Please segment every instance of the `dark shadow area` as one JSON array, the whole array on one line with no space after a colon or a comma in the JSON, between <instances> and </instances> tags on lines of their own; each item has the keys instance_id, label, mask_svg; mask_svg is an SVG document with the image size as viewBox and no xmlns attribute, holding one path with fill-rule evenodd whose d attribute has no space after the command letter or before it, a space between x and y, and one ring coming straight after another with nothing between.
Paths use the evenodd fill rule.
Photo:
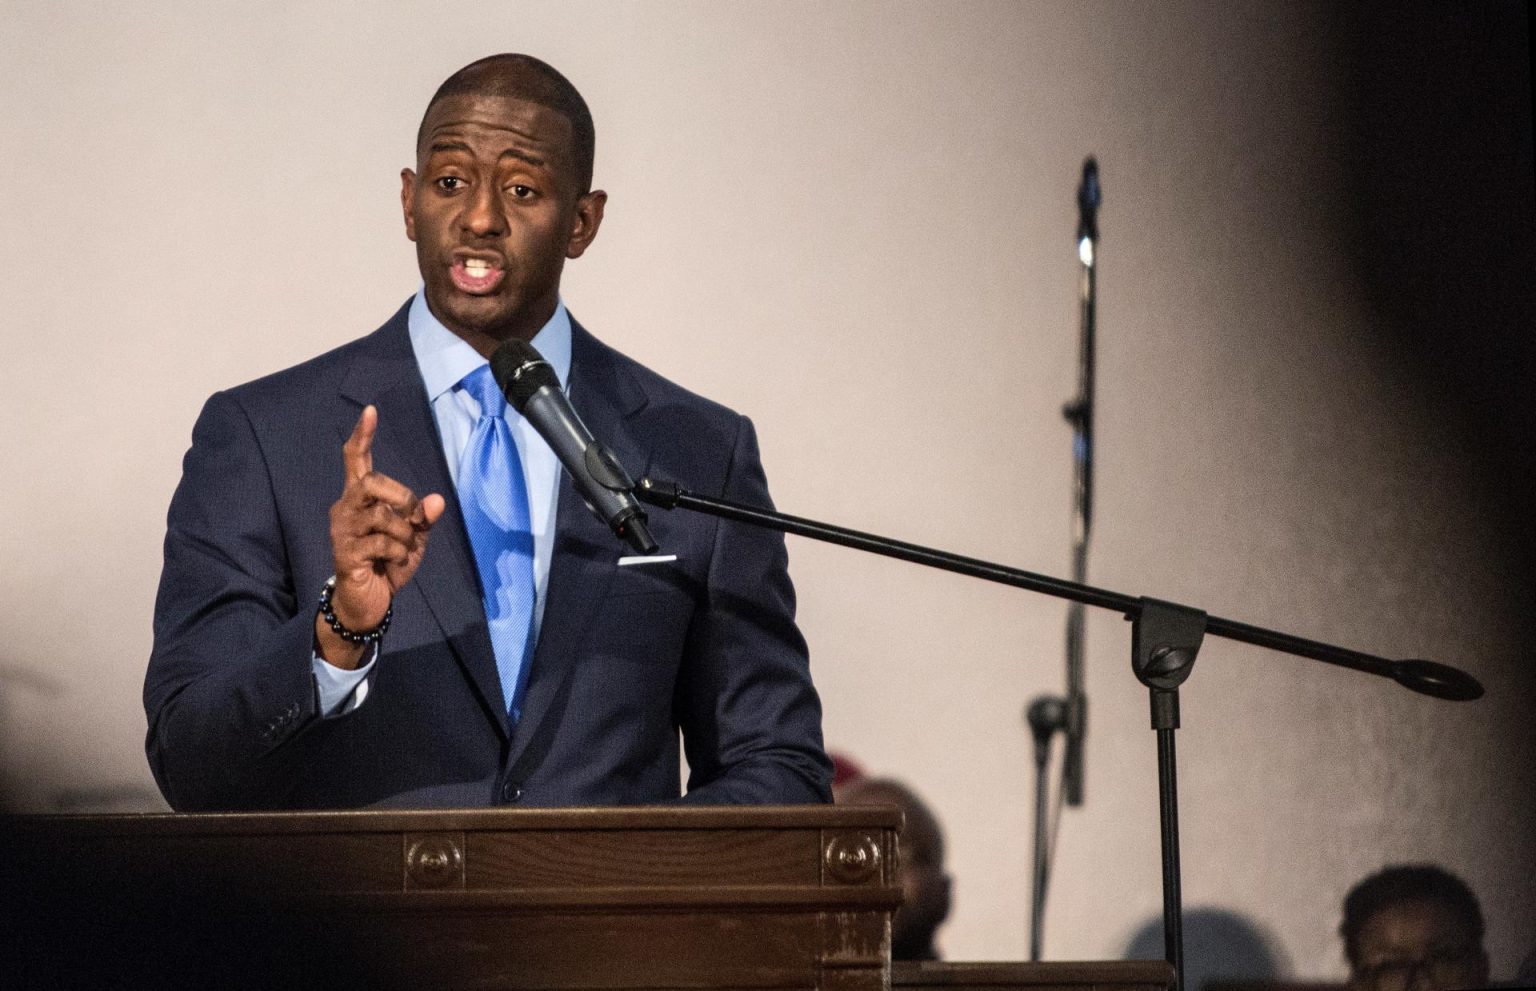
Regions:
<instances>
[{"instance_id":1,"label":"dark shadow area","mask_svg":"<svg viewBox=\"0 0 1536 991\"><path fill-rule=\"evenodd\" d=\"M332 932L295 911L303 902L277 896L258 865L227 855L170 864L147 853L132 856L103 844L48 835L28 825L25 819L0 817L0 843L7 855L0 884L0 974L6 987L94 989L228 989L394 987L385 974L372 971L370 954L360 952L350 932Z\"/></svg>"},{"instance_id":2,"label":"dark shadow area","mask_svg":"<svg viewBox=\"0 0 1536 991\"><path fill-rule=\"evenodd\" d=\"M1185 986L1192 991L1200 991L1209 984L1265 981L1275 981L1288 968L1272 937L1266 934L1255 921L1233 911L1217 908L1193 908L1183 913L1185 953ZM1121 955L1123 959L1164 959L1164 929L1160 916L1149 921L1136 931Z\"/></svg>"},{"instance_id":3,"label":"dark shadow area","mask_svg":"<svg viewBox=\"0 0 1536 991\"><path fill-rule=\"evenodd\" d=\"M1510 569L1531 589L1536 533L1527 523L1536 504L1536 404L1529 393L1536 378L1536 172L1533 168L1529 6L1508 0L1473 4L1374 1L1349 7L1354 148L1355 261L1367 293L1417 389L1402 403L1449 422L1465 456L1446 469L1467 473L1470 489L1490 496L1503 517Z\"/></svg>"},{"instance_id":4,"label":"dark shadow area","mask_svg":"<svg viewBox=\"0 0 1536 991\"><path fill-rule=\"evenodd\" d=\"M20 748L14 738L10 716L30 700L56 698L64 693L64 686L55 679L27 665L0 660L0 755L9 758ZM0 814L17 809L18 795L24 783L12 777L16 772L12 758L0 763Z\"/></svg>"}]
</instances>

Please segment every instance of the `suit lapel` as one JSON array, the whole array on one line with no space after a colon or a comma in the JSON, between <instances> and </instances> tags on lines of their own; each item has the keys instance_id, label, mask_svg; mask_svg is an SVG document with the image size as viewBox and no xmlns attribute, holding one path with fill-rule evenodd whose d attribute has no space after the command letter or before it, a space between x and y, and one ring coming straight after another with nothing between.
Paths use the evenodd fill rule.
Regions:
<instances>
[{"instance_id":1,"label":"suit lapel","mask_svg":"<svg viewBox=\"0 0 1536 991\"><path fill-rule=\"evenodd\" d=\"M489 712L498 715L498 728L504 737L509 733L508 721L483 610L477 574L455 490L446 467L441 442L409 340L406 307L370 339L378 345L363 352L348 371L341 388L342 395L360 406L375 404L380 418L373 446L375 470L395 478L419 496L435 492L445 496L445 513L434 527L421 566L400 594L420 596Z\"/></svg>"},{"instance_id":2,"label":"suit lapel","mask_svg":"<svg viewBox=\"0 0 1536 991\"><path fill-rule=\"evenodd\" d=\"M528 750L532 741L552 734L563 712L568 683L575 675L598 605L606 593L616 559L626 553L623 543L586 507L567 473L562 470L556 518L556 534L539 640L534 653L520 724L515 729L508 761L515 764ZM636 381L612 359L614 354L572 320L572 363L569 386L572 405L593 436L608 446L637 479L649 468L650 446L626 422L646 404L645 394Z\"/></svg>"}]
</instances>

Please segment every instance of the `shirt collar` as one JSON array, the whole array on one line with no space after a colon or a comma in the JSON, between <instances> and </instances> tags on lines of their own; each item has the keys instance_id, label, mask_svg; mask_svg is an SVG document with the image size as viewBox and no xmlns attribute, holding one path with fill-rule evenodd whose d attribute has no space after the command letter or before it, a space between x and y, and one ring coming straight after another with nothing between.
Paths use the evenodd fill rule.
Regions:
<instances>
[{"instance_id":1,"label":"shirt collar","mask_svg":"<svg viewBox=\"0 0 1536 991\"><path fill-rule=\"evenodd\" d=\"M460 383L464 376L488 362L466 342L444 326L431 312L426 302L424 288L415 295L408 316L409 337L431 403ZM531 344L553 368L563 389L567 389L571 361L572 333L569 314L562 300L558 300L555 312L533 338Z\"/></svg>"}]
</instances>

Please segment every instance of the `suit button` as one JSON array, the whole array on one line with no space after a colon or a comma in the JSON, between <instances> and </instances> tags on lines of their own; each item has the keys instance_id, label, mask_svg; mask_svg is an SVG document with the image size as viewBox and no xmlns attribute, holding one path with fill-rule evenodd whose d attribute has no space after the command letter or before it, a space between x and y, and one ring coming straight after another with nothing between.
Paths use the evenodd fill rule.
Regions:
<instances>
[{"instance_id":1,"label":"suit button","mask_svg":"<svg viewBox=\"0 0 1536 991\"><path fill-rule=\"evenodd\" d=\"M521 788L516 786L514 782L508 781L503 784L501 791L501 798L503 802L510 803L514 803L520 800L523 793Z\"/></svg>"}]
</instances>

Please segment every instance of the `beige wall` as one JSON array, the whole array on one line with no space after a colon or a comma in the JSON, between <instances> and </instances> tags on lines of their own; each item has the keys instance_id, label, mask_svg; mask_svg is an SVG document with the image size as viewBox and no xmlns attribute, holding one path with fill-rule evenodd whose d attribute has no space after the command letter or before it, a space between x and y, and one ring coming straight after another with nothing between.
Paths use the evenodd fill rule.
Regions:
<instances>
[{"instance_id":1,"label":"beige wall","mask_svg":"<svg viewBox=\"0 0 1536 991\"><path fill-rule=\"evenodd\" d=\"M1464 874L1486 901L1497 975L1506 975L1536 935L1532 683L1506 596L1498 527L1451 430L1390 353L1344 257L1341 56L1324 7L1115 4L216 4L178 0L151 4L8 3L0 75L4 146L0 383L6 564L0 573L0 773L14 804L29 809L143 805L141 684L164 512L197 409L210 392L295 362L375 327L415 288L414 260L398 221L397 184L425 98L447 72L490 50L529 50L566 71L593 106L608 215L596 248L568 271L566 300L588 327L659 370L754 417L780 508L1049 573L1067 571L1069 439L1058 408L1073 390L1076 337L1073 188L1085 153L1103 162L1099 524L1090 573L1095 582L1390 655L1431 656L1466 665L1491 689L1477 705L1434 704L1371 678L1211 640L1185 693L1181 746L1187 904L1226 907L1258 921L1296 977L1338 977L1337 905L1349 882L1389 860L1435 859ZM1025 952L1029 776L1023 702L1061 685L1061 603L797 540L790 549L831 745L916 784L948 823L958 903L942 944L953 958L1020 958ZM1052 958L1112 957L1159 905L1153 736L1127 662L1129 627L1107 613L1090 619L1088 805L1065 812L1046 945Z\"/></svg>"}]
</instances>

